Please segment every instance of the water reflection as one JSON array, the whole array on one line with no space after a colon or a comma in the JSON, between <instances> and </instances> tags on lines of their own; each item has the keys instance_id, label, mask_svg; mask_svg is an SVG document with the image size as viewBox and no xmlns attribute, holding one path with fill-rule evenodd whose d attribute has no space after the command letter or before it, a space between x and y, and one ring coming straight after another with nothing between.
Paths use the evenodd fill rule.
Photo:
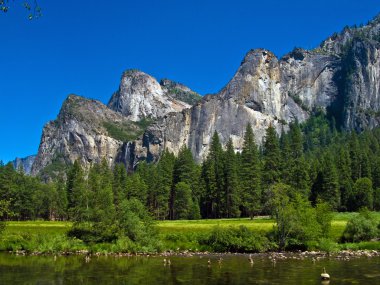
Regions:
<instances>
[{"instance_id":1,"label":"water reflection","mask_svg":"<svg viewBox=\"0 0 380 285\"><path fill-rule=\"evenodd\" d=\"M331 259L325 259L315 262L311 259L299 260L295 259L279 260L275 262L267 257L260 257L254 256L251 261L248 255L233 256L235 255L219 256L201 257L197 256L191 257L169 257L164 262L164 257L92 257L87 261L85 256L55 257L18 256L7 254L0 254L0 284L136 284L205 284L209 285L218 284L332 284L379 284L380 272L380 258L363 258L346 261ZM324 266L331 277L331 281L322 283L319 277Z\"/></svg>"}]
</instances>

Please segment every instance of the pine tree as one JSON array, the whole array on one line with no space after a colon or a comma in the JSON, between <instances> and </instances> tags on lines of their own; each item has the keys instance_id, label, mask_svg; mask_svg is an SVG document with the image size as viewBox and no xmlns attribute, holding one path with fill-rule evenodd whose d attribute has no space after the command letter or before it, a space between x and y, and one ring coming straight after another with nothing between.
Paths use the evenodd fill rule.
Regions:
<instances>
[{"instance_id":1,"label":"pine tree","mask_svg":"<svg viewBox=\"0 0 380 285\"><path fill-rule=\"evenodd\" d=\"M350 155L346 145L342 145L337 152L336 159L337 163L336 163L339 180L339 186L341 198L341 210L347 210L349 207L349 198L352 192L353 182L351 176L352 172L351 171L351 164Z\"/></svg>"},{"instance_id":2,"label":"pine tree","mask_svg":"<svg viewBox=\"0 0 380 285\"><path fill-rule=\"evenodd\" d=\"M162 155L160 160L157 165L157 175L158 183L155 194L153 200L154 210L154 214L157 219L166 219L169 214L169 201L171 190L173 186L173 173L174 169L175 157L172 153L167 150L165 150Z\"/></svg>"},{"instance_id":3,"label":"pine tree","mask_svg":"<svg viewBox=\"0 0 380 285\"><path fill-rule=\"evenodd\" d=\"M67 218L67 212L68 202L67 197L66 186L64 181L62 177L59 177L57 182L55 185L57 193L58 198L57 202L58 210L57 216L59 220L66 220Z\"/></svg>"},{"instance_id":4,"label":"pine tree","mask_svg":"<svg viewBox=\"0 0 380 285\"><path fill-rule=\"evenodd\" d=\"M336 167L332 159L332 154L328 153L323 157L322 170L322 177L323 181L321 187L318 198L326 202L330 205L332 209L337 210L340 205L340 195L339 188L338 175Z\"/></svg>"},{"instance_id":5,"label":"pine tree","mask_svg":"<svg viewBox=\"0 0 380 285\"><path fill-rule=\"evenodd\" d=\"M290 164L291 158L290 139L289 135L285 134L284 129L282 129L280 141L281 155L280 168L280 172L281 180L285 182L286 184L290 185L290 177L291 169L292 165Z\"/></svg>"},{"instance_id":6,"label":"pine tree","mask_svg":"<svg viewBox=\"0 0 380 285\"><path fill-rule=\"evenodd\" d=\"M191 189L189 185L184 182L178 182L175 186L176 198L174 202L173 213L173 219L189 219L191 214L192 206Z\"/></svg>"},{"instance_id":7,"label":"pine tree","mask_svg":"<svg viewBox=\"0 0 380 285\"><path fill-rule=\"evenodd\" d=\"M113 173L112 189L113 191L114 203L116 211L119 211L120 205L121 205L122 201L126 199L126 187L127 175L127 171L124 164L117 164L114 166Z\"/></svg>"},{"instance_id":8,"label":"pine tree","mask_svg":"<svg viewBox=\"0 0 380 285\"><path fill-rule=\"evenodd\" d=\"M78 222L87 221L89 218L89 213L90 209L89 205L90 201L90 194L87 188L86 182L83 171L79 163L79 161L75 161L73 165L70 169L67 176L67 184L68 204L68 208L69 216L72 221Z\"/></svg>"},{"instance_id":9,"label":"pine tree","mask_svg":"<svg viewBox=\"0 0 380 285\"><path fill-rule=\"evenodd\" d=\"M349 149L351 165L351 176L353 181L355 181L360 178L362 177L361 162L361 154L360 147L357 135L353 130L349 139Z\"/></svg>"},{"instance_id":10,"label":"pine tree","mask_svg":"<svg viewBox=\"0 0 380 285\"><path fill-rule=\"evenodd\" d=\"M353 207L351 210L356 211L360 210L361 208L365 207L372 211L373 207L373 193L372 182L369 178L365 177L364 178L360 178L356 181L354 185L352 201Z\"/></svg>"},{"instance_id":11,"label":"pine tree","mask_svg":"<svg viewBox=\"0 0 380 285\"><path fill-rule=\"evenodd\" d=\"M293 122L295 123L290 124L290 129L289 133L290 137L290 148L289 167L290 172L287 181L293 188L297 190L305 196L303 197L308 197L310 193L310 189L309 182L310 184L309 173L309 166L303 154L303 139L300 127L297 121Z\"/></svg>"},{"instance_id":12,"label":"pine tree","mask_svg":"<svg viewBox=\"0 0 380 285\"><path fill-rule=\"evenodd\" d=\"M147 205L147 186L142 178L141 178L139 173L135 173L127 177L126 186L126 193L127 199L130 199L135 198L140 201L143 205Z\"/></svg>"},{"instance_id":13,"label":"pine tree","mask_svg":"<svg viewBox=\"0 0 380 285\"><path fill-rule=\"evenodd\" d=\"M242 204L245 211L252 219L255 214L256 215L260 212L262 208L261 201L261 176L259 156L257 146L255 142L254 136L252 128L248 123L244 137L244 142L242 150L241 159L241 167L240 176L241 188Z\"/></svg>"},{"instance_id":14,"label":"pine tree","mask_svg":"<svg viewBox=\"0 0 380 285\"><path fill-rule=\"evenodd\" d=\"M191 152L185 145L180 149L178 156L175 160L173 172L173 185L177 185L178 183L182 182L189 186L191 190L191 196L196 189L197 182L196 175L196 165ZM176 187L172 187L170 197L170 216L174 218L175 206L176 202L175 202L177 194L176 191Z\"/></svg>"},{"instance_id":15,"label":"pine tree","mask_svg":"<svg viewBox=\"0 0 380 285\"><path fill-rule=\"evenodd\" d=\"M224 184L223 153L222 147L221 145L218 134L215 132L212 138L210 147L210 151L207 158L204 162L202 168L202 176L204 183L205 191L203 199L204 205L204 213L205 217L210 218L219 218L221 215L221 208L224 187L223 182Z\"/></svg>"},{"instance_id":16,"label":"pine tree","mask_svg":"<svg viewBox=\"0 0 380 285\"><path fill-rule=\"evenodd\" d=\"M114 196L112 186L113 179L112 173L110 169L106 160L102 160L99 170L100 170L100 187L99 192L93 193L94 204L92 209L94 214L98 216L94 219L106 224L114 221L115 215Z\"/></svg>"},{"instance_id":17,"label":"pine tree","mask_svg":"<svg viewBox=\"0 0 380 285\"><path fill-rule=\"evenodd\" d=\"M276 183L280 181L281 161L281 156L279 144L279 140L276 132L273 126L270 124L266 131L265 139L263 145L263 156L264 160L263 173L263 179L264 183L268 188L272 184Z\"/></svg>"},{"instance_id":18,"label":"pine tree","mask_svg":"<svg viewBox=\"0 0 380 285\"><path fill-rule=\"evenodd\" d=\"M239 200L239 187L237 171L237 161L232 140L231 138L227 144L227 148L225 153L224 164L224 198L225 204L223 208L223 217L229 218L233 217L237 217L240 215L239 206L240 201Z\"/></svg>"}]
</instances>

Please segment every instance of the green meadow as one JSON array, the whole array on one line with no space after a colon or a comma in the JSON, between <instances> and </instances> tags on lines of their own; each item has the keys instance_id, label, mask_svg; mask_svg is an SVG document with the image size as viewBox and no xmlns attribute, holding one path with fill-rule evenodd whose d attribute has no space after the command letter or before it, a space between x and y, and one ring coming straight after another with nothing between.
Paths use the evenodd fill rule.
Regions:
<instances>
[{"instance_id":1,"label":"green meadow","mask_svg":"<svg viewBox=\"0 0 380 285\"><path fill-rule=\"evenodd\" d=\"M92 251L108 252L117 251L117 248L104 245L102 246L90 247L79 240L67 239L66 234L72 224L71 222L53 221L12 221L7 223L7 226L0 241L0 250L5 251L27 250L31 252L35 251L48 253L62 251L72 251L86 249ZM173 250L198 250L203 251L209 249L200 245L198 241L203 237L207 236L215 227L224 228L244 226L255 233L264 235L271 231L275 225L274 221L268 217L259 217L252 220L248 218L234 219L215 219L193 220L157 221L157 227L161 243L160 251ZM333 241L338 242L345 228L347 221L358 213L335 213L333 218L330 236ZM352 244L340 244L339 249L380 249L380 242L375 241ZM376 212L375 215L380 221L380 212Z\"/></svg>"}]
</instances>

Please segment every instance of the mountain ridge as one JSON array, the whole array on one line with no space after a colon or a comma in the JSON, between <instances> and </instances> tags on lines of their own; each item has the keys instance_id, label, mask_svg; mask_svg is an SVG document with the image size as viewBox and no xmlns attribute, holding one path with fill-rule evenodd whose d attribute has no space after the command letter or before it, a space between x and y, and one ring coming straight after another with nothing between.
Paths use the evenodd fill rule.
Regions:
<instances>
[{"instance_id":1,"label":"mountain ridge","mask_svg":"<svg viewBox=\"0 0 380 285\"><path fill-rule=\"evenodd\" d=\"M60 119L57 126L51 125L49 132L43 134L33 173L36 174L48 164L38 164L44 154L44 149L55 148L55 152L63 155L66 163L72 163L75 156L86 166L105 157L110 163L121 162L133 168L142 160L157 161L163 150L167 149L176 154L182 146L186 146L191 150L197 162L202 161L207 154L213 132L218 132L224 146L231 137L236 151L241 151L245 127L249 122L253 127L257 143L261 143L267 127L272 124L279 134L282 129L287 130L289 123L295 120L303 122L317 110L322 111L334 118L343 129L358 131L380 125L380 22L378 16L366 26L355 28L346 28L323 41L320 46L312 50L297 48L280 58L267 49L253 49L247 52L240 66L230 81L218 93L198 98L191 98L193 106L178 99L197 94L188 87L165 80L158 81L148 74L135 70L130 70L123 73L119 89L111 98L107 106L101 107L105 115L112 112L114 117L121 116L119 120L130 126L142 121L144 126L142 134L134 139L119 137L112 152L106 152L90 160L87 151L76 151L76 156L70 155L70 146L42 144L47 138L56 137L57 141L71 135L75 137L79 133L70 134L70 126ZM87 115L91 121L97 121L84 108L80 113L84 118L77 117L74 125L85 130L82 134L88 142L98 135L104 135L110 140L110 134L99 127L99 133L90 131ZM176 92L170 92L174 88L184 93L178 98ZM115 125L113 130L122 129L122 125ZM65 112L63 107L60 114ZM95 142L95 148L99 147Z\"/></svg>"}]
</instances>

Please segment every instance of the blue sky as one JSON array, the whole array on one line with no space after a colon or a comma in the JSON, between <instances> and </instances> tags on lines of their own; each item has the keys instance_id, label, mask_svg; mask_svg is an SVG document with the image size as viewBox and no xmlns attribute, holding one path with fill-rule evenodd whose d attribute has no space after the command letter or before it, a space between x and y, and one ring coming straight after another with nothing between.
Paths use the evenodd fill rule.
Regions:
<instances>
[{"instance_id":1,"label":"blue sky","mask_svg":"<svg viewBox=\"0 0 380 285\"><path fill-rule=\"evenodd\" d=\"M295 47L313 48L333 32L339 31L346 25L365 23L380 11L379 0L321 0L317 1L281 0L188 1L172 0L119 1L77 0L56 1L38 0L44 15L40 19L29 21L26 12L21 7L22 0L15 0L7 14L0 14L1 37L0 42L0 159L6 162L15 158L37 153L43 126L47 121L55 119L62 103L68 94L72 93L96 99L107 103L111 95L118 87L121 74L126 69L137 68L158 78L169 78L183 83L201 94L214 93L220 90L234 74L246 52L253 48L267 48L280 57Z\"/></svg>"}]
</instances>

